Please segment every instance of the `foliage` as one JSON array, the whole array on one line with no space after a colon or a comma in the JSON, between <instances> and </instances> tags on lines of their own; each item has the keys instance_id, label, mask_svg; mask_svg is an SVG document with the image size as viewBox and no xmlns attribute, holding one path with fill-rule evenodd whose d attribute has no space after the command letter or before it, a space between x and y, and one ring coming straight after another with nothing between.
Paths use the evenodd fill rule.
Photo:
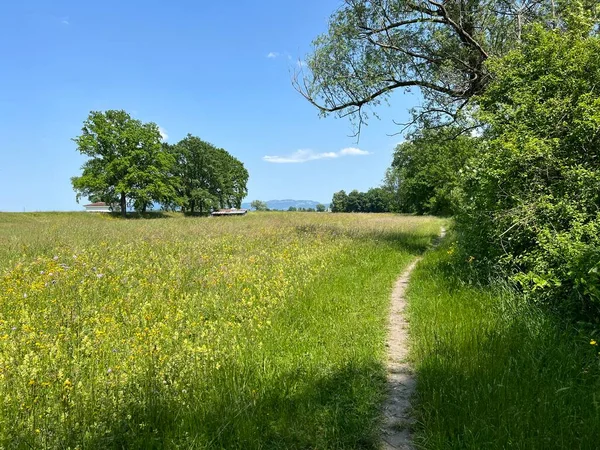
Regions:
<instances>
[{"instance_id":1,"label":"foliage","mask_svg":"<svg viewBox=\"0 0 600 450\"><path fill-rule=\"evenodd\" d=\"M202 212L220 208L231 207L240 208L242 199L247 195L247 187L248 173L241 162L224 150L204 141L197 137L189 135L174 146L167 146L168 151L175 157L174 175L178 181L178 187L179 201L184 211L192 214L196 211Z\"/></svg>"},{"instance_id":2,"label":"foliage","mask_svg":"<svg viewBox=\"0 0 600 450\"><path fill-rule=\"evenodd\" d=\"M266 202L264 201L259 200L255 200L251 202L251 208L252 208L257 211L266 211L268 210L268 206Z\"/></svg>"},{"instance_id":3,"label":"foliage","mask_svg":"<svg viewBox=\"0 0 600 450\"><path fill-rule=\"evenodd\" d=\"M155 123L143 123L130 117L125 111L110 110L105 112L92 111L84 123L81 135L73 139L76 143L80 153L89 157L82 167L83 172L81 176L72 178L72 184L77 194L77 201L82 197L90 197L112 204L119 204L122 214L126 214L127 198L136 210L143 212L154 202L172 202L175 197L175 189L167 174L173 163L172 155L162 149L160 131Z\"/></svg>"},{"instance_id":4,"label":"foliage","mask_svg":"<svg viewBox=\"0 0 600 450\"><path fill-rule=\"evenodd\" d=\"M357 190L352 190L348 195L347 199L346 212L363 212L365 208L365 197L363 193L361 193Z\"/></svg>"},{"instance_id":5,"label":"foliage","mask_svg":"<svg viewBox=\"0 0 600 450\"><path fill-rule=\"evenodd\" d=\"M440 129L425 129L413 134L408 141L400 144L395 149L393 161L385 176L384 187L390 193L391 201L391 207L394 211L406 213L429 214L445 216L452 215L455 211L453 192L459 184L460 174L467 160L475 154L477 145L477 139L460 134L460 130L451 127Z\"/></svg>"},{"instance_id":6,"label":"foliage","mask_svg":"<svg viewBox=\"0 0 600 450\"><path fill-rule=\"evenodd\" d=\"M600 155L600 98L596 88L600 83L600 38L589 34L589 24L581 29L582 19L576 29L563 32L547 31L537 27L527 36L522 49L490 62L490 69L496 76L485 95L479 98L482 119L489 124L484 151L469 163L464 183L461 212L457 219L463 246L468 253L479 260L498 262L533 298L560 302L560 307L572 307L588 316L600 312L600 279L597 274L600 266L600 189L600 170L598 166Z\"/></svg>"},{"instance_id":7,"label":"foliage","mask_svg":"<svg viewBox=\"0 0 600 450\"><path fill-rule=\"evenodd\" d=\"M376 213L389 212L391 211L390 198L389 194L384 188L370 188L364 195L364 212L371 212Z\"/></svg>"},{"instance_id":8,"label":"foliage","mask_svg":"<svg viewBox=\"0 0 600 450\"><path fill-rule=\"evenodd\" d=\"M317 212L325 212L327 208L326 207L324 204L318 203L315 208Z\"/></svg>"},{"instance_id":9,"label":"foliage","mask_svg":"<svg viewBox=\"0 0 600 450\"><path fill-rule=\"evenodd\" d=\"M457 259L456 247L450 234L447 244L427 254L412 276L408 296L411 349L410 355L418 379L415 406L416 423L415 440L418 447L433 449L497 449L508 448L531 449L595 449L600 439L598 394L600 387L599 333L580 325L567 325L554 315L511 290L499 286L480 288L465 283L464 268L465 262Z\"/></svg>"},{"instance_id":10,"label":"foliage","mask_svg":"<svg viewBox=\"0 0 600 450\"><path fill-rule=\"evenodd\" d=\"M329 32L315 39L313 52L307 59L308 73L298 73L295 80L296 88L324 113L334 112L355 117L360 123L368 117L362 107L369 105L376 105L387 98L393 90L418 88L424 99L424 108L416 113L427 121L456 120L457 114L473 96L483 92L489 80L489 74L484 63L491 56L503 55L520 41L523 28L527 23L538 22L553 27L561 26L561 11L554 0L492 0L446 1L424 0L345 0L343 5L330 17ZM594 5L593 1L585 0L585 4Z\"/></svg>"},{"instance_id":11,"label":"foliage","mask_svg":"<svg viewBox=\"0 0 600 450\"><path fill-rule=\"evenodd\" d=\"M125 221L82 213L0 215L0 269L0 447L9 448L376 448L379 436L380 401L385 389L384 346L390 287L399 270L427 246L440 227L435 219L313 214L258 214L227 221L207 219L190 220L178 214L165 214L162 219Z\"/></svg>"},{"instance_id":12,"label":"foliage","mask_svg":"<svg viewBox=\"0 0 600 450\"><path fill-rule=\"evenodd\" d=\"M390 211L390 197L385 189L381 188L372 188L365 192L361 192L354 190L347 195L344 190L334 193L331 205L331 212L358 212L377 213Z\"/></svg>"},{"instance_id":13,"label":"foliage","mask_svg":"<svg viewBox=\"0 0 600 450\"><path fill-rule=\"evenodd\" d=\"M333 198L331 204L331 212L346 212L347 208L348 197L345 191L342 190L333 194Z\"/></svg>"}]
</instances>

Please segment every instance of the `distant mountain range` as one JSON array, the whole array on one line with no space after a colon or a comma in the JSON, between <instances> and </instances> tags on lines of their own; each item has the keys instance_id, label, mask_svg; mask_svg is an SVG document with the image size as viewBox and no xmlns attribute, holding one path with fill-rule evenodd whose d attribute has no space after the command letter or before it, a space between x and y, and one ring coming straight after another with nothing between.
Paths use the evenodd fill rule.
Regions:
<instances>
[{"instance_id":1,"label":"distant mountain range","mask_svg":"<svg viewBox=\"0 0 600 450\"><path fill-rule=\"evenodd\" d=\"M270 200L266 202L269 209L274 210L287 210L291 207L302 208L311 208L315 209L317 204L321 203L320 202L309 200L300 200L286 199L284 200ZM250 202L242 203L242 208L247 209L251 209ZM327 207L330 205L326 203L322 203Z\"/></svg>"}]
</instances>

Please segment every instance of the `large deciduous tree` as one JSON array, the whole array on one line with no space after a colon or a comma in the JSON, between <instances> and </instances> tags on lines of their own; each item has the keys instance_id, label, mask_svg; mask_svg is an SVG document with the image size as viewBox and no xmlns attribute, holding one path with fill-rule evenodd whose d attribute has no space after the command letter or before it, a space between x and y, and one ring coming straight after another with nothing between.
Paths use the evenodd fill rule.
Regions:
<instances>
[{"instance_id":1,"label":"large deciduous tree","mask_svg":"<svg viewBox=\"0 0 600 450\"><path fill-rule=\"evenodd\" d=\"M409 140L398 145L395 150L392 164L386 173L384 183L385 189L390 195L390 202L393 209L398 212L408 213L442 215L452 215L455 211L455 204L453 198L453 192L460 182L460 175L468 159L475 155L478 139L468 136L461 135L457 136L460 130L450 127L439 129L421 130L411 135Z\"/></svg>"},{"instance_id":2,"label":"large deciduous tree","mask_svg":"<svg viewBox=\"0 0 600 450\"><path fill-rule=\"evenodd\" d=\"M73 139L79 152L89 157L82 167L82 175L71 179L78 201L82 196L104 201L110 204L119 204L121 212L125 216L128 203L132 204L136 210L143 212L154 202L169 202L175 197L175 189L168 173L173 164L172 155L162 149L159 127L154 123L147 123L131 118L129 114L121 110L109 110L104 112L92 111L84 123L81 135Z\"/></svg>"},{"instance_id":3,"label":"large deciduous tree","mask_svg":"<svg viewBox=\"0 0 600 450\"><path fill-rule=\"evenodd\" d=\"M365 197L364 193L360 192L357 190L353 190L348 194L347 199L346 208L346 212L364 212Z\"/></svg>"},{"instance_id":4,"label":"large deciduous tree","mask_svg":"<svg viewBox=\"0 0 600 450\"><path fill-rule=\"evenodd\" d=\"M220 171L222 178L222 186L219 192L219 196L221 207L231 207L240 208L242 201L247 195L247 184L249 176L248 172L243 163L223 149L219 148L217 150L219 155Z\"/></svg>"},{"instance_id":5,"label":"large deciduous tree","mask_svg":"<svg viewBox=\"0 0 600 450\"><path fill-rule=\"evenodd\" d=\"M346 212L348 203L348 196L344 190L340 191L335 193L334 192L331 204L331 212Z\"/></svg>"},{"instance_id":6,"label":"large deciduous tree","mask_svg":"<svg viewBox=\"0 0 600 450\"><path fill-rule=\"evenodd\" d=\"M390 195L384 188L378 187L369 189L365 194L364 212L376 213L389 212L390 210Z\"/></svg>"},{"instance_id":7,"label":"large deciduous tree","mask_svg":"<svg viewBox=\"0 0 600 450\"><path fill-rule=\"evenodd\" d=\"M241 162L224 150L204 141L199 138L188 134L188 136L175 145L168 148L170 153L174 156L176 161L174 173L179 180L178 196L183 209L192 214L197 211L201 213L215 208L232 207L240 208L242 199L247 195L247 187L248 173Z\"/></svg>"},{"instance_id":8,"label":"large deciduous tree","mask_svg":"<svg viewBox=\"0 0 600 450\"><path fill-rule=\"evenodd\" d=\"M328 32L315 40L313 53L306 58L307 70L301 69L293 80L296 88L324 114L334 112L357 119L359 126L367 117L364 106L376 105L397 89L419 89L424 99L422 107L415 112L415 119L424 119L427 124L453 122L472 97L483 92L489 81L489 73L485 63L488 58L505 54L521 40L524 26L536 21L552 28L563 26L563 5L577 2L582 9L597 11L597 0L345 0L343 5L332 15Z\"/></svg>"}]
</instances>

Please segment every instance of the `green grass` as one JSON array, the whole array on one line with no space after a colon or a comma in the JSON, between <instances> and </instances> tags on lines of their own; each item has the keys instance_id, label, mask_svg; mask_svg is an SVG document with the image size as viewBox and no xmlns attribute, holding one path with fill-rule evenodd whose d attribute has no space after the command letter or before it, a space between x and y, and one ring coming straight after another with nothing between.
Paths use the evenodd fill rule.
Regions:
<instances>
[{"instance_id":1,"label":"green grass","mask_svg":"<svg viewBox=\"0 0 600 450\"><path fill-rule=\"evenodd\" d=\"M427 255L415 272L409 288L409 314L411 329L412 354L418 381L415 411L418 422L416 442L419 447L430 449L499 449L504 448L527 449L597 449L600 444L600 363L598 346L589 344L592 339L600 340L593 329L580 325L569 325L508 289L470 286L461 279L461 264L456 262L449 246L445 245Z\"/></svg>"},{"instance_id":2,"label":"green grass","mask_svg":"<svg viewBox=\"0 0 600 450\"><path fill-rule=\"evenodd\" d=\"M173 214L157 220L126 220L82 214L0 214L0 447L9 448L299 448L378 448L378 428L385 377L384 369L386 322L392 282L415 255L424 252L442 223L437 219L381 215L264 213L238 218L188 218Z\"/></svg>"}]
</instances>

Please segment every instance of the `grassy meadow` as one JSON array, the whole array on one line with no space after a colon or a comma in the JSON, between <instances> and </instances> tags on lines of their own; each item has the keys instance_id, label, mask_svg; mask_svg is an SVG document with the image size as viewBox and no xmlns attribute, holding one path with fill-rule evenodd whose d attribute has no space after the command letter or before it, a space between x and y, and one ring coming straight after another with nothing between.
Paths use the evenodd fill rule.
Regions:
<instances>
[{"instance_id":1,"label":"grassy meadow","mask_svg":"<svg viewBox=\"0 0 600 450\"><path fill-rule=\"evenodd\" d=\"M408 293L412 357L417 376L417 396L414 407L417 420L416 443L422 449L598 449L600 444L600 335L597 324L568 323L506 287L469 285L464 261L457 261L451 235L440 248L427 254L413 275Z\"/></svg>"},{"instance_id":2,"label":"grassy meadow","mask_svg":"<svg viewBox=\"0 0 600 450\"><path fill-rule=\"evenodd\" d=\"M409 261L426 249L442 224L439 219L384 215L293 213L253 213L241 218L189 218L173 214L153 219L124 220L109 216L78 213L33 213L29 214L0 214L0 448L245 448L377 448L380 407L385 384L385 328L392 283Z\"/></svg>"}]
</instances>

